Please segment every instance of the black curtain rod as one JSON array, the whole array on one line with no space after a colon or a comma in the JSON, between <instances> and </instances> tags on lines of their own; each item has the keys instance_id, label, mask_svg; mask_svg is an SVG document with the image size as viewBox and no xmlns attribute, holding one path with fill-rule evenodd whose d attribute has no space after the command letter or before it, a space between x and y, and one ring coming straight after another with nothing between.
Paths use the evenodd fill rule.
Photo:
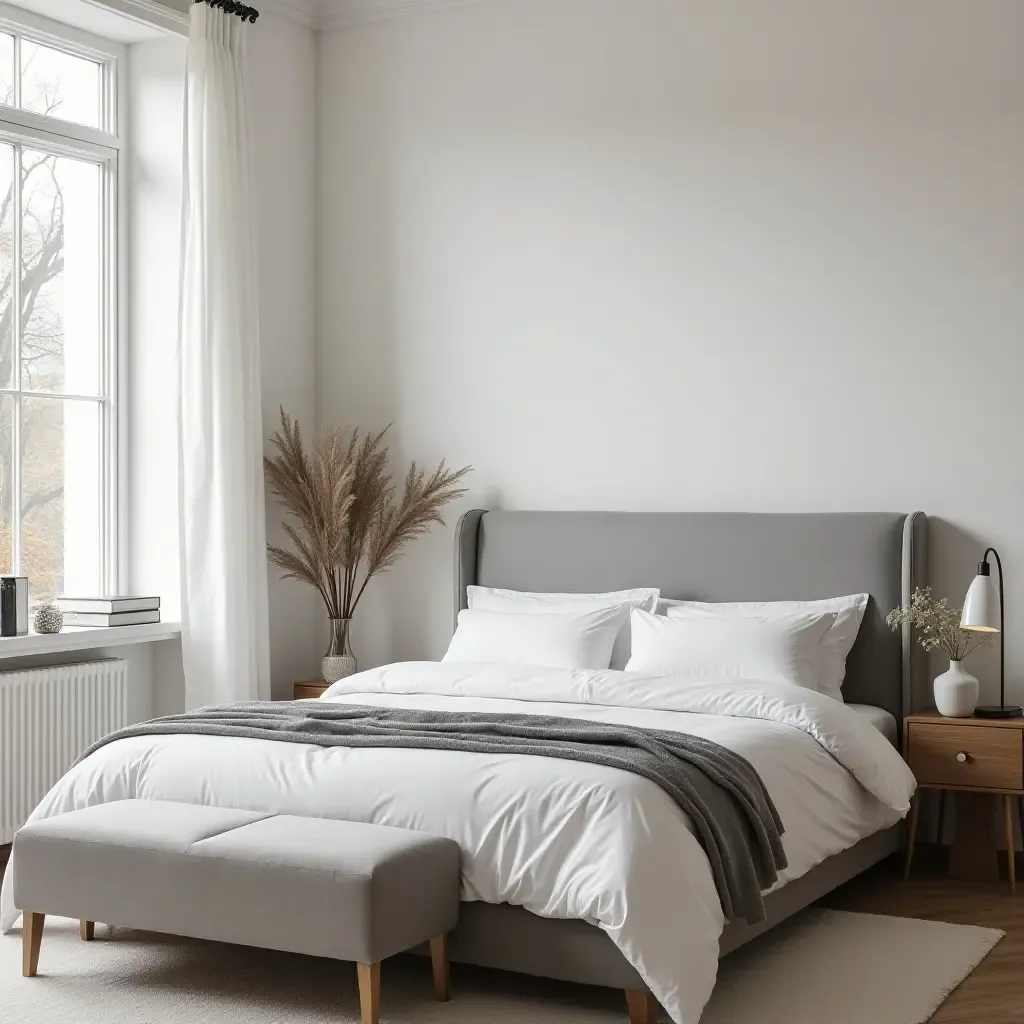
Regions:
<instances>
[{"instance_id":1,"label":"black curtain rod","mask_svg":"<svg viewBox=\"0 0 1024 1024\"><path fill-rule=\"evenodd\" d=\"M226 13L238 15L244 21L255 23L260 13L255 9L235 0L194 0L195 3L206 2L210 7L223 9Z\"/></svg>"}]
</instances>

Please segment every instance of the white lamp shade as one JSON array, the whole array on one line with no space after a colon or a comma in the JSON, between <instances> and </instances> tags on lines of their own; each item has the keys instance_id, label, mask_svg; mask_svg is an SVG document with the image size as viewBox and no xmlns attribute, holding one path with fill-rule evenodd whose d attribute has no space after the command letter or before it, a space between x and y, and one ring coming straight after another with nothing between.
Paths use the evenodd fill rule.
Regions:
<instances>
[{"instance_id":1,"label":"white lamp shade","mask_svg":"<svg viewBox=\"0 0 1024 1024\"><path fill-rule=\"evenodd\" d=\"M1000 613L998 593L991 576L978 574L974 579L967 593L962 612L961 625L964 629L987 632L998 632L1000 624Z\"/></svg>"}]
</instances>

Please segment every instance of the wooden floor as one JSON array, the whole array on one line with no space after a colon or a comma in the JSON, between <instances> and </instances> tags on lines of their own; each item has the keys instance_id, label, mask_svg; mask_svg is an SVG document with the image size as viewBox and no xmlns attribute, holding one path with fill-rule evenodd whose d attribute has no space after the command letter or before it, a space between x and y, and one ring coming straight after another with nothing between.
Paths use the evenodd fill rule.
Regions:
<instances>
[{"instance_id":1,"label":"wooden floor","mask_svg":"<svg viewBox=\"0 0 1024 1024\"><path fill-rule=\"evenodd\" d=\"M1007 885L959 883L945 878L944 859L936 849L921 845L915 859L911 882L903 884L898 864L889 860L825 898L824 905L850 911L886 914L1000 928L1007 933L974 973L956 990L933 1017L930 1024L1020 1024L1024 1021L1024 893L1010 898ZM1018 853L1017 874L1021 878L1021 857Z\"/></svg>"},{"instance_id":2,"label":"wooden floor","mask_svg":"<svg viewBox=\"0 0 1024 1024\"><path fill-rule=\"evenodd\" d=\"M1024 894L1011 899L1007 886L959 883L946 879L942 854L922 844L916 856L912 880L905 885L900 876L900 865L894 860L886 862L828 896L822 903L836 909L938 920L1000 928L1008 933L981 965L956 991L932 1018L931 1024L1022 1024L1024 1020ZM0 879L10 847L0 847ZM1024 866L1018 853L1017 878L1024 878Z\"/></svg>"}]
</instances>

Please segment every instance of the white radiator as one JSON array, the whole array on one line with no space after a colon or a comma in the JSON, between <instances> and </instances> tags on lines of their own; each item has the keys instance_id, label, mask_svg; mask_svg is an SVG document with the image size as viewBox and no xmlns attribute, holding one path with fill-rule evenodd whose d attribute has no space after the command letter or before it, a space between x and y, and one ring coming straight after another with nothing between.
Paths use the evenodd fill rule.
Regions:
<instances>
[{"instance_id":1,"label":"white radiator","mask_svg":"<svg viewBox=\"0 0 1024 1024\"><path fill-rule=\"evenodd\" d=\"M127 724L127 683L126 662L118 659L0 673L0 845L10 843L36 806L85 748L104 735Z\"/></svg>"}]
</instances>

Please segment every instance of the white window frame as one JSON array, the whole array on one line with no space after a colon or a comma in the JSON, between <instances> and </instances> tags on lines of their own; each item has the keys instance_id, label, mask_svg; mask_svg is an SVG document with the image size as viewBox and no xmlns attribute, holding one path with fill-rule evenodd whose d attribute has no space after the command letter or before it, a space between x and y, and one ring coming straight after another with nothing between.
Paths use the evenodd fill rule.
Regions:
<instances>
[{"instance_id":1,"label":"white window frame","mask_svg":"<svg viewBox=\"0 0 1024 1024\"><path fill-rule=\"evenodd\" d=\"M59 400L96 402L100 408L101 436L100 527L100 588L106 593L123 592L127 582L127 418L122 409L123 386L126 379L125 338L127 281L126 266L122 254L126 253L126 186L120 158L124 146L127 121L126 88L126 47L0 2L0 31L15 36L15 72L19 67L21 38L101 63L101 128L94 128L0 104L0 142L21 145L96 163L102 171L101 217L100 397L58 393L39 393L20 390L20 322L12 316L13 388L0 388L0 395L11 395L15 406L13 487L17 505L12 510L12 573L20 571L21 513L20 403L23 397L45 397ZM19 307L20 273L12 274L12 302ZM14 182L20 179L20 153L15 149ZM20 194L16 194L13 223L20 222ZM16 266L20 261L20 240L16 240L14 254Z\"/></svg>"}]
</instances>

